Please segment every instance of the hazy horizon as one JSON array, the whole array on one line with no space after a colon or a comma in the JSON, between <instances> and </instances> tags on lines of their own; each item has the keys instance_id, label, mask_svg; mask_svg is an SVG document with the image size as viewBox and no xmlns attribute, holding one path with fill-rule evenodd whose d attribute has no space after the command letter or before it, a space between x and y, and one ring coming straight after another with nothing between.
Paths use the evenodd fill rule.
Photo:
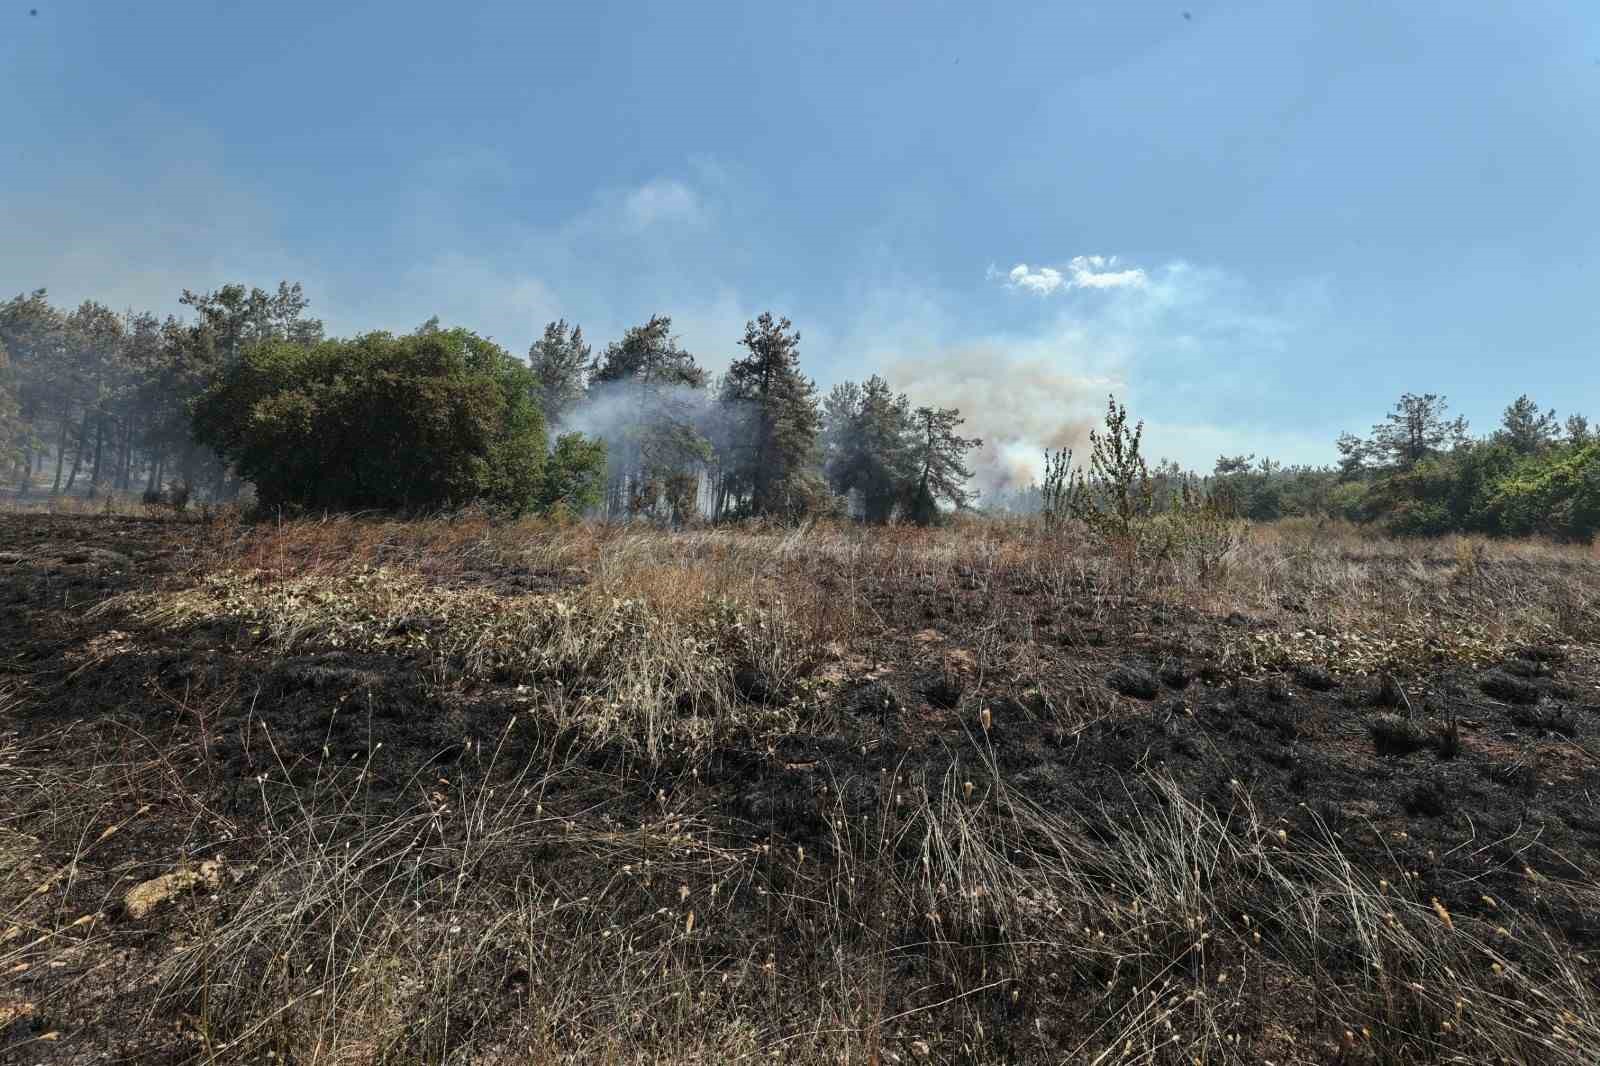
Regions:
<instances>
[{"instance_id":1,"label":"hazy horizon","mask_svg":"<svg viewBox=\"0 0 1600 1066\"><path fill-rule=\"evenodd\" d=\"M1566 413L1600 414L1600 380L1590 369L1600 335L1599 203L1585 178L1600 166L1600 11L1550 2L1491 12L1456 5L1096 4L987 13L962 5L815 5L777 12L732 5L586 5L581 12L503 4L173 5L135 9L33 1L8 7L0 52L16 88L0 106L11 147L0 156L0 297L45 286L54 300L176 311L180 289L299 280L332 333L410 329L431 315L490 335L520 355L552 318L577 322L600 347L656 312L671 315L684 344L713 373L727 365L746 321L768 307L801 329L803 367L823 385L880 371L918 400L957 405L1003 455L1029 456L1097 416L1111 390L1148 422L1148 450L1203 470L1222 452L1331 464L1339 430L1365 431L1403 391L1441 392L1483 434L1519 392Z\"/></svg>"}]
</instances>

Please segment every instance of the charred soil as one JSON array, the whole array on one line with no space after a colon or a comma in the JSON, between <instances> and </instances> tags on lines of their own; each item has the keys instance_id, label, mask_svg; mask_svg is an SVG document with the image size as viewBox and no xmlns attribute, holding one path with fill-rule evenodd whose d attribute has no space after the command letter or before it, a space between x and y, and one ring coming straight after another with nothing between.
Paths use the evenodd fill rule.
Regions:
<instances>
[{"instance_id":1,"label":"charred soil","mask_svg":"<svg viewBox=\"0 0 1600 1066\"><path fill-rule=\"evenodd\" d=\"M1594 631L1600 560L1535 546L1450 574L1450 548L1264 538L1234 572L1318 552L1307 586L1204 588L1171 573L1131 582L1097 568L1090 544L1047 541L1034 531L642 533L496 525L308 523L296 529L106 517L0 515L0 927L0 1052L24 1061L451 1061L718 1061L746 1054L790 1061L1170 1062L1596 1061L1600 1028L1600 651Z\"/></svg>"}]
</instances>

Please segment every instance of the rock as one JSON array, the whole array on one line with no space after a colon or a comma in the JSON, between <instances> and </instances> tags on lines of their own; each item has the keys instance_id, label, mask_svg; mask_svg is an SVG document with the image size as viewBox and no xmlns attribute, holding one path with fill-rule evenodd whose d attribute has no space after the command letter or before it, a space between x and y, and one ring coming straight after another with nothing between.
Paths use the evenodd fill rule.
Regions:
<instances>
[{"instance_id":1,"label":"rock","mask_svg":"<svg viewBox=\"0 0 1600 1066\"><path fill-rule=\"evenodd\" d=\"M1112 690L1130 697L1142 699L1154 699L1160 691L1159 683L1153 675L1144 669L1128 665L1122 665L1112 670L1106 677L1106 683Z\"/></svg>"},{"instance_id":2,"label":"rock","mask_svg":"<svg viewBox=\"0 0 1600 1066\"><path fill-rule=\"evenodd\" d=\"M1523 705L1530 705L1538 702L1541 696L1541 692L1538 686L1529 681L1515 677L1500 670L1491 670L1480 679L1479 687L1485 694L1504 702Z\"/></svg>"},{"instance_id":3,"label":"rock","mask_svg":"<svg viewBox=\"0 0 1600 1066\"><path fill-rule=\"evenodd\" d=\"M919 1039L913 1041L910 1046L911 1053L918 1059L925 1060L931 1056L931 1048L928 1041Z\"/></svg>"},{"instance_id":4,"label":"rock","mask_svg":"<svg viewBox=\"0 0 1600 1066\"><path fill-rule=\"evenodd\" d=\"M221 886L222 864L217 861L206 861L195 867L185 867L141 883L128 891L124 898L124 911L127 917L136 920L144 919L165 903L184 893L200 888L216 889Z\"/></svg>"}]
</instances>

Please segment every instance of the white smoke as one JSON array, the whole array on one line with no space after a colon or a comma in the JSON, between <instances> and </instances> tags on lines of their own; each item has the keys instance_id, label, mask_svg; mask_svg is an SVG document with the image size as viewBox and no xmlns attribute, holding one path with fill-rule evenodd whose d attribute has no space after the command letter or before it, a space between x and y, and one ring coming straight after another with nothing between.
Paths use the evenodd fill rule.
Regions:
<instances>
[{"instance_id":1,"label":"white smoke","mask_svg":"<svg viewBox=\"0 0 1600 1066\"><path fill-rule=\"evenodd\" d=\"M1067 448L1081 451L1088 439L1088 431L1100 421L1108 392L1119 390L1120 384L1109 379L1072 373L1043 360L1017 360L996 346L980 344L953 348L928 359L899 361L885 373L896 389L906 391L914 403L957 408L966 420L960 431L985 443L970 459L975 486L986 496L1027 486L1042 475L1044 450Z\"/></svg>"}]
</instances>

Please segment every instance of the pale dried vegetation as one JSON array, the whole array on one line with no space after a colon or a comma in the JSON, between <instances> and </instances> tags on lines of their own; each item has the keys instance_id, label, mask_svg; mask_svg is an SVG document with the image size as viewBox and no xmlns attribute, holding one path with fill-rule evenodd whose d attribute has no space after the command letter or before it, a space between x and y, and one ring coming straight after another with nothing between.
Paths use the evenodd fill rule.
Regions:
<instances>
[{"instance_id":1,"label":"pale dried vegetation","mask_svg":"<svg viewBox=\"0 0 1600 1066\"><path fill-rule=\"evenodd\" d=\"M248 824L211 806L191 785L204 742L180 737L162 745L81 724L30 741L0 740L0 990L0 1033L11 1009L67 1017L115 1009L148 1031L176 1032L198 1061L322 1063L457 1062L1077 1062L1101 1064L1259 1062L1600 1063L1600 994L1594 964L1497 900L1478 916L1453 915L1414 888L1414 871L1357 869L1335 832L1293 833L1266 819L1241 783L1225 808L1202 806L1157 772L1127 780L1136 803L1102 811L1044 810L1012 790L978 726L941 771L885 765L876 780L837 780L816 795L829 829L816 853L731 834L672 773L698 775L697 756L730 730L749 737L825 728L832 664L883 632L879 588L1034 589L1043 602L1111 616L1150 602L1288 623L1236 631L1226 652L1240 669L1301 662L1351 674L1446 658L1485 660L1532 639L1590 648L1600 637L1600 558L1592 548L1465 540L1383 542L1346 527L1291 523L1250 531L1205 581L1179 561L1104 568L1081 542L1019 522L965 522L952 529L630 530L459 519L404 523L343 519L249 528L218 520L200 530L183 577L98 607L162 627L221 624L276 654L327 647L409 656L444 690L476 678L529 686L529 705L497 743L472 746L455 767L424 769L398 796L374 797L363 764L329 759L309 778L273 771L250 783L262 815ZM115 925L116 897L85 903L75 879L126 885L219 853L227 857L219 887L201 886L154 955ZM618 776L540 740L547 730L636 751L637 772ZM1027 618L978 617L973 629L1012 627L992 656L1012 669L1025 658ZM1544 878L1535 891L1596 913L1593 886ZM741 669L795 694L770 706L739 697ZM29 974L56 966L80 975L42 999L30 990ZM0 1052L25 1062L64 1037L45 1031ZM135 847L153 808L186 828ZM47 771L52 746L94 751L71 771ZM484 573L530 575L520 592L479 582Z\"/></svg>"}]
</instances>

